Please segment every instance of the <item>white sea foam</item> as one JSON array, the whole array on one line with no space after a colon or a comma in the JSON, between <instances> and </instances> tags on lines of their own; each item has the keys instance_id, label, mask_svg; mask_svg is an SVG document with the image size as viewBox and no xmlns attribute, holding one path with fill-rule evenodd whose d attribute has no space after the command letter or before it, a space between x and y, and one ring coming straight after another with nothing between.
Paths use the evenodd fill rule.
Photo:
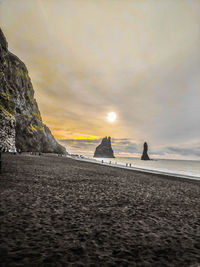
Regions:
<instances>
[{"instance_id":1,"label":"white sea foam","mask_svg":"<svg viewBox=\"0 0 200 267\"><path fill-rule=\"evenodd\" d=\"M159 159L147 161L143 161L139 159L130 157L128 158L119 157L117 158L112 159L104 158L96 158L95 160L102 163L109 164L120 167L125 167L133 169L141 170L149 172L157 173L161 173L178 176L187 178L191 178L195 179L200 180L200 161L188 160L177 160Z\"/></svg>"}]
</instances>

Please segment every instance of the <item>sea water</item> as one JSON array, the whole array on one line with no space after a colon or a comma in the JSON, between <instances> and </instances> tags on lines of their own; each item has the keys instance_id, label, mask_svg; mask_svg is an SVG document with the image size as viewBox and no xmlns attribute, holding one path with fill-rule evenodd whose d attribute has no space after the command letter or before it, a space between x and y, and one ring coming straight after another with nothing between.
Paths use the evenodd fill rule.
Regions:
<instances>
[{"instance_id":1,"label":"sea water","mask_svg":"<svg viewBox=\"0 0 200 267\"><path fill-rule=\"evenodd\" d=\"M191 178L200 180L200 161L190 160L180 160L158 159L146 161L143 161L137 158L127 157L118 157L113 159L105 158L94 158L98 161L102 161L102 159L104 163L109 164L125 167L138 169L151 172L168 174L175 175L187 178Z\"/></svg>"}]
</instances>

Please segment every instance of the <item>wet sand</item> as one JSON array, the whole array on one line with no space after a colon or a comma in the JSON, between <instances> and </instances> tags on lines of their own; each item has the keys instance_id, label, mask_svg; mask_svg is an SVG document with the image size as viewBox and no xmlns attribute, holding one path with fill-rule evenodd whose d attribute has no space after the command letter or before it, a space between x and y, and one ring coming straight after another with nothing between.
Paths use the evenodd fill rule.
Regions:
<instances>
[{"instance_id":1,"label":"wet sand","mask_svg":"<svg viewBox=\"0 0 200 267\"><path fill-rule=\"evenodd\" d=\"M63 157L52 156L16 155L3 154L2 159L3 172L0 176L0 191L1 195L0 208L0 266L150 266L188 266L195 267L200 266L200 183L197 181L144 173L79 161Z\"/></svg>"}]
</instances>

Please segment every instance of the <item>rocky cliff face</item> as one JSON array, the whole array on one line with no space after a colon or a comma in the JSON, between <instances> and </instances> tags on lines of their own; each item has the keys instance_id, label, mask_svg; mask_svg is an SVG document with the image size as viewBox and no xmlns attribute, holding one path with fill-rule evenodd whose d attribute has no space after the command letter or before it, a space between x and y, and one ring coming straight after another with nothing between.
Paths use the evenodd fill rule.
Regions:
<instances>
[{"instance_id":1,"label":"rocky cliff face","mask_svg":"<svg viewBox=\"0 0 200 267\"><path fill-rule=\"evenodd\" d=\"M148 146L146 142L144 144L143 153L141 157L141 160L150 160L150 159L147 152L148 152Z\"/></svg>"},{"instance_id":2,"label":"rocky cliff face","mask_svg":"<svg viewBox=\"0 0 200 267\"><path fill-rule=\"evenodd\" d=\"M6 39L0 28L0 111L1 121L0 125L1 129L0 136L0 148L4 150L16 147L22 151L30 151L62 153L66 153L66 149L55 140L47 126L44 125L42 121L41 115L34 97L34 91L32 85L26 66L19 58L8 51L8 47ZM1 126L3 122L4 128Z\"/></svg>"},{"instance_id":3,"label":"rocky cliff face","mask_svg":"<svg viewBox=\"0 0 200 267\"><path fill-rule=\"evenodd\" d=\"M4 110L4 112L0 113L0 151L9 151L14 152L16 151L15 142L15 126L16 122L14 116L12 116Z\"/></svg>"},{"instance_id":4,"label":"rocky cliff face","mask_svg":"<svg viewBox=\"0 0 200 267\"><path fill-rule=\"evenodd\" d=\"M103 137L101 144L97 146L94 154L94 157L107 158L114 158L114 155L113 150L111 146L111 138L109 137L105 137L104 139Z\"/></svg>"}]
</instances>

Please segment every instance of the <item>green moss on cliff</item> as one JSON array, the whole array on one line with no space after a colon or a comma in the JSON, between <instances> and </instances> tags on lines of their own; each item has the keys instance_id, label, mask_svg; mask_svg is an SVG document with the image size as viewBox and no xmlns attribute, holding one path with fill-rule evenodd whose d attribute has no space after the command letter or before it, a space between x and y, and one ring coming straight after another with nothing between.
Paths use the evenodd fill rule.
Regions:
<instances>
[{"instance_id":1,"label":"green moss on cliff","mask_svg":"<svg viewBox=\"0 0 200 267\"><path fill-rule=\"evenodd\" d=\"M16 67L16 75L18 79L21 75L21 69L18 67Z\"/></svg>"},{"instance_id":2,"label":"green moss on cliff","mask_svg":"<svg viewBox=\"0 0 200 267\"><path fill-rule=\"evenodd\" d=\"M7 111L3 106L3 105L0 104L0 113L2 113L6 116L8 116L14 118L14 117L9 111L8 113L8 109Z\"/></svg>"}]
</instances>

